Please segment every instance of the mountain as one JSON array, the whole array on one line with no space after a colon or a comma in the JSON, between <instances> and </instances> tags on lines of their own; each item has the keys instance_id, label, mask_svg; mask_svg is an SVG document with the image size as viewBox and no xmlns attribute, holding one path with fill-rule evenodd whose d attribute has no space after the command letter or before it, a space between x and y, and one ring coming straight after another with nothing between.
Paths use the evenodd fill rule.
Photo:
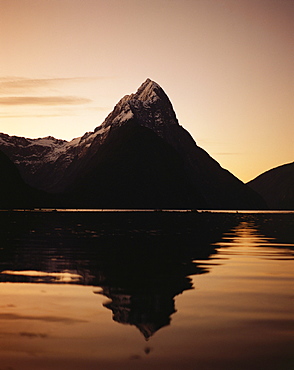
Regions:
<instances>
[{"instance_id":1,"label":"mountain","mask_svg":"<svg viewBox=\"0 0 294 370\"><path fill-rule=\"evenodd\" d=\"M53 192L58 189L57 184L64 174L67 168L76 156L81 156L83 152L90 144L87 139L87 134L80 138L76 138L69 142L62 140L56 139L50 136L44 138L32 139L7 135L0 132L0 148L17 166L25 182L36 188Z\"/></svg>"},{"instance_id":2,"label":"mountain","mask_svg":"<svg viewBox=\"0 0 294 370\"><path fill-rule=\"evenodd\" d=\"M1 175L0 180L0 209L22 208L26 208L37 207L46 202L45 198L45 194L41 191L34 189L25 183L20 175L18 170L8 157L0 150L0 171ZM47 201L47 205L49 205L48 200Z\"/></svg>"},{"instance_id":3,"label":"mountain","mask_svg":"<svg viewBox=\"0 0 294 370\"><path fill-rule=\"evenodd\" d=\"M269 170L265 172L249 182L248 181L248 186L261 195L265 200L267 204L270 209L289 209L294 210L294 162L285 164Z\"/></svg>"},{"instance_id":4,"label":"mountain","mask_svg":"<svg viewBox=\"0 0 294 370\"><path fill-rule=\"evenodd\" d=\"M18 167L25 181L29 184L40 189L59 194L59 205L71 207L120 208L200 208L237 209L264 208L265 204L260 196L223 168L201 148L195 142L189 133L179 124L169 98L158 84L147 78L135 94L127 95L121 99L102 124L93 131L69 142L51 137L36 139L28 139L0 134L0 147Z\"/></svg>"}]
</instances>

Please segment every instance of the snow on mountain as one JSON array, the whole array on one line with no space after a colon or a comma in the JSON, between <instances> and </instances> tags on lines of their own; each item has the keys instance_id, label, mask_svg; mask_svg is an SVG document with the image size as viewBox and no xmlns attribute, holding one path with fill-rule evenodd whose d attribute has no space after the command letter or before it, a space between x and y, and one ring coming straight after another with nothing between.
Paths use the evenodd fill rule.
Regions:
<instances>
[{"instance_id":1,"label":"snow on mountain","mask_svg":"<svg viewBox=\"0 0 294 370\"><path fill-rule=\"evenodd\" d=\"M162 126L179 125L171 103L162 88L155 82L148 79L139 87L136 93L124 96L115 107L113 111L108 116L103 123L101 127L114 126L112 125L119 126L132 118L136 119L139 124L149 128L162 135Z\"/></svg>"},{"instance_id":2,"label":"snow on mountain","mask_svg":"<svg viewBox=\"0 0 294 370\"><path fill-rule=\"evenodd\" d=\"M63 140L59 140L49 136L44 138L33 139L29 139L21 137L15 136L11 136L4 134L0 133L0 143L1 149L5 152L10 156L14 163L18 165L22 163L35 163L34 169L35 168L45 162L49 162L55 160L56 156L63 151L67 142Z\"/></svg>"},{"instance_id":3,"label":"snow on mountain","mask_svg":"<svg viewBox=\"0 0 294 370\"><path fill-rule=\"evenodd\" d=\"M47 178L46 184L39 186L38 179L33 178L34 175L38 176L38 172L46 165L51 165L52 168L57 161L58 161L59 172L65 171L76 157L80 157L86 154L87 150L91 145L94 139L101 142L109 130L109 128L99 127L93 132L88 132L81 137L75 138L71 141L61 140L50 136L42 138L34 139L7 135L0 132L0 148L17 166L26 182L31 185L39 187L43 189L50 189Z\"/></svg>"}]
</instances>

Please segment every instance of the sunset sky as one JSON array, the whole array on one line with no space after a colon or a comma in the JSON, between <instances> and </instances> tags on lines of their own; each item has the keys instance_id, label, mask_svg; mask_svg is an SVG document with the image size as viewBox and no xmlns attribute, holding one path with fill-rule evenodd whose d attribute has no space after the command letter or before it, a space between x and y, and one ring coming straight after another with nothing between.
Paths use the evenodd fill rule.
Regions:
<instances>
[{"instance_id":1,"label":"sunset sky","mask_svg":"<svg viewBox=\"0 0 294 370\"><path fill-rule=\"evenodd\" d=\"M148 77L157 82L169 96L181 125L190 132L197 144L203 148L225 168L245 182L271 168L294 160L294 77L293 73L294 41L294 0L0 0L0 132L32 138L51 136L68 140L82 135L100 125L121 97L134 92Z\"/></svg>"}]
</instances>

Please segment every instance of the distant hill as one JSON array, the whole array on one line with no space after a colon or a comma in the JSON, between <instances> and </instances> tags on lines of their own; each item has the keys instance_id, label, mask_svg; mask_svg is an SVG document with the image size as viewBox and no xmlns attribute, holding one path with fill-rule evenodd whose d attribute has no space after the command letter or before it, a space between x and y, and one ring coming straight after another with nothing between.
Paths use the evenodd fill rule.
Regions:
<instances>
[{"instance_id":1,"label":"distant hill","mask_svg":"<svg viewBox=\"0 0 294 370\"><path fill-rule=\"evenodd\" d=\"M266 208L262 198L228 171L224 169L206 152L197 145L189 133L179 124L169 98L157 83L148 79L139 87L136 93L124 96L118 103L102 124L93 131L69 142L51 137L30 139L0 134L0 147L17 166L26 183L37 188L57 195L54 202L58 206L77 208L151 208L254 209Z\"/></svg>"},{"instance_id":2,"label":"distant hill","mask_svg":"<svg viewBox=\"0 0 294 370\"><path fill-rule=\"evenodd\" d=\"M267 203L269 209L283 209L294 210L294 161L269 170L260 175L248 183L248 187L249 186L263 197Z\"/></svg>"}]
</instances>

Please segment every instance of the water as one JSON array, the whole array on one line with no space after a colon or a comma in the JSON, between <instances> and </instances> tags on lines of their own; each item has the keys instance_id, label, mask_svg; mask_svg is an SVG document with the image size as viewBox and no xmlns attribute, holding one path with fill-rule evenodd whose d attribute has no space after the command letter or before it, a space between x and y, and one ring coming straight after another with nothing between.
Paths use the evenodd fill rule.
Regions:
<instances>
[{"instance_id":1,"label":"water","mask_svg":"<svg viewBox=\"0 0 294 370\"><path fill-rule=\"evenodd\" d=\"M293 279L294 221L293 214L248 214L174 212L9 212L0 212L1 229L0 264L0 369L45 370L88 369L178 369L292 369L294 364L293 347Z\"/></svg>"}]
</instances>

